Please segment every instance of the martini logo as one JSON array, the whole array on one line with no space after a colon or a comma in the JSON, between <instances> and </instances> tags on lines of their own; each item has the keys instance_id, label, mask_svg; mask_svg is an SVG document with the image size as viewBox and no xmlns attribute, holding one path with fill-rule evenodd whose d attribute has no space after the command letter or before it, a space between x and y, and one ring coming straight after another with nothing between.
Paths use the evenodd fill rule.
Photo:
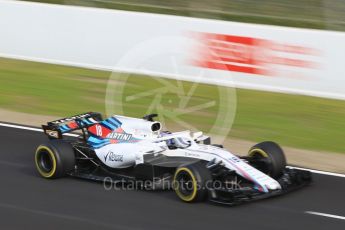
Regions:
<instances>
[{"instance_id":1,"label":"martini logo","mask_svg":"<svg viewBox=\"0 0 345 230\"><path fill-rule=\"evenodd\" d=\"M108 133L107 138L119 140L128 141L131 139L132 139L132 134L122 133L116 132L114 132L109 134Z\"/></svg>"}]
</instances>

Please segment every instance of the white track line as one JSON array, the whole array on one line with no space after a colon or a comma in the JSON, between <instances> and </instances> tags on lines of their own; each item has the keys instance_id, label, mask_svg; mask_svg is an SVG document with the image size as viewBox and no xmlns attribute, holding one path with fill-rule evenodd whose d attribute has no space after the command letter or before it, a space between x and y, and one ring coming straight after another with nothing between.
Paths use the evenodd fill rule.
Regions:
<instances>
[{"instance_id":1,"label":"white track line","mask_svg":"<svg viewBox=\"0 0 345 230\"><path fill-rule=\"evenodd\" d=\"M39 132L43 132L43 129L37 128L29 127L18 125L9 124L5 123L0 123L0 126L12 128L27 130L32 131ZM68 133L66 133L62 135L74 137L78 137L80 135Z\"/></svg>"},{"instance_id":2,"label":"white track line","mask_svg":"<svg viewBox=\"0 0 345 230\"><path fill-rule=\"evenodd\" d=\"M323 213L310 211L308 211L304 212L308 214L322 216L332 218L343 220L345 220L345 217L343 216L334 215L330 214Z\"/></svg>"},{"instance_id":3,"label":"white track line","mask_svg":"<svg viewBox=\"0 0 345 230\"><path fill-rule=\"evenodd\" d=\"M305 168L303 168L292 166L287 166L290 168L309 171L313 173L325 175L339 177L345 178L345 175L343 174L335 173L324 171L317 170ZM18 125L3 123L0 122L0 126L12 128L27 130L39 132L43 132L43 130L39 128L28 127L26 126ZM78 137L80 135L68 133L62 134L66 136Z\"/></svg>"},{"instance_id":4,"label":"white track line","mask_svg":"<svg viewBox=\"0 0 345 230\"><path fill-rule=\"evenodd\" d=\"M330 172L318 170L310 169L306 168L302 168L293 166L286 166L289 168L303 170L312 172L312 173L325 175L339 177L345 178L345 175L343 174Z\"/></svg>"}]
</instances>

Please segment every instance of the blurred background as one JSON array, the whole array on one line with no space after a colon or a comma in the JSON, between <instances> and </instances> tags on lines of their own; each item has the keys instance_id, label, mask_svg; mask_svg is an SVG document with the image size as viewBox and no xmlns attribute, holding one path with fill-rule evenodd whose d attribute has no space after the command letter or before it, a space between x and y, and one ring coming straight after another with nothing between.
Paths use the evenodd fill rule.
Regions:
<instances>
[{"instance_id":1,"label":"blurred background","mask_svg":"<svg viewBox=\"0 0 345 230\"><path fill-rule=\"evenodd\" d=\"M310 167L340 172L345 172L344 156L345 150L345 100L338 99L247 89L232 88L201 83L196 87L192 82L167 79L158 82L148 74L126 74L103 70L44 63L39 61L10 58L0 50L0 85L0 121L25 124L37 126L51 119L68 116L92 110L107 113L105 101L109 78L116 75L116 82L110 83L126 87L121 89L122 99L137 92L151 92L163 86L178 87L180 91L163 91L160 100L160 108L151 109L150 112L163 112L166 116L162 117L169 126L177 130L188 125L209 133L215 125L220 131L224 128L221 123L214 125L214 118L221 114L225 114L227 110L223 103L219 103L220 95L235 94L236 100L236 107L231 131L227 133L224 142L231 150L243 153L254 143L265 140L273 140L283 145L287 150L290 162ZM220 0L209 1L203 0L182 1L136 0L43 0L38 2L103 8L214 19L239 22L336 31L345 31L345 0L236 0L232 1ZM137 99L117 102L123 106L121 113L125 115L142 117L152 103L153 94ZM210 105L183 115L182 121L178 122L173 117L181 111L175 111L188 92L193 92L189 95L188 106L193 107L203 104ZM222 135L222 132L212 131L213 135ZM27 40L26 36L17 39ZM345 58L344 54L338 58ZM339 70L343 74L345 70Z\"/></svg>"},{"instance_id":2,"label":"blurred background","mask_svg":"<svg viewBox=\"0 0 345 230\"><path fill-rule=\"evenodd\" d=\"M55 3L59 4L87 6L94 7L114 9L155 13L215 19L233 21L285 26L345 31L345 2L342 0L236 0L232 1L226 0L215 0L211 1L203 0L197 0L185 1L181 0L171 1L149 0L39 0L35 2Z\"/></svg>"}]
</instances>

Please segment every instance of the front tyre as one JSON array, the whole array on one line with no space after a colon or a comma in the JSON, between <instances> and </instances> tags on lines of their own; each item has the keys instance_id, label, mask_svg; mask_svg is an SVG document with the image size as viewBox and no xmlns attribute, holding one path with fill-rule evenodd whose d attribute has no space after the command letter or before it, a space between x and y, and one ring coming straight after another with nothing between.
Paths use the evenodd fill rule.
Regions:
<instances>
[{"instance_id":1,"label":"front tyre","mask_svg":"<svg viewBox=\"0 0 345 230\"><path fill-rule=\"evenodd\" d=\"M286 160L285 155L283 151L279 145L274 142L269 141L265 141L257 144L252 147L249 151L249 156L254 164L256 164L261 171L275 179L279 178L283 173L283 172L286 167Z\"/></svg>"},{"instance_id":2,"label":"front tyre","mask_svg":"<svg viewBox=\"0 0 345 230\"><path fill-rule=\"evenodd\" d=\"M176 194L182 201L190 203L195 202L203 201L208 197L208 192L207 185L212 182L212 178L210 173L208 169L200 162L195 163L181 166L177 169L174 175L173 182L173 188Z\"/></svg>"},{"instance_id":3,"label":"front tyre","mask_svg":"<svg viewBox=\"0 0 345 230\"><path fill-rule=\"evenodd\" d=\"M75 156L73 148L68 142L61 140L52 140L44 144L41 144L37 149L35 153L35 162L36 168L40 175L44 178L51 179L63 177L73 170L75 165Z\"/></svg>"}]
</instances>

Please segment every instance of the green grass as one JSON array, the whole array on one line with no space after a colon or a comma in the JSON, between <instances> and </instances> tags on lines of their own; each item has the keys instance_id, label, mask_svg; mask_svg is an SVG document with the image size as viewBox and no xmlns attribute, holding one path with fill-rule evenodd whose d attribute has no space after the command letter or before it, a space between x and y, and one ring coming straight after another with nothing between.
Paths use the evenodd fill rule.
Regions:
<instances>
[{"instance_id":1,"label":"green grass","mask_svg":"<svg viewBox=\"0 0 345 230\"><path fill-rule=\"evenodd\" d=\"M178 81L165 79L165 83L171 84L176 87L170 87L160 98L160 112L168 116L178 116L189 125L208 132L214 124L214 120L218 117L219 122L215 124L218 130L222 130L222 121L228 108L231 104L226 100L220 103L219 98L223 95L237 93L237 105L235 121L229 136L252 141L273 140L283 145L306 149L345 153L345 147L343 143L345 136L345 101L325 99L313 97L265 92L240 89L235 90L223 87L199 84L190 100L186 104L185 109L202 104L214 101L215 105L192 113L180 114L183 110L179 111L180 102L185 100L181 91L188 92L194 84L185 81L179 89ZM97 111L105 113L105 98L107 81L112 74L108 72L23 61L7 59L0 59L0 108L34 114L65 116L88 111ZM146 113L153 99L160 94L157 93L136 99L130 99L126 101L126 97L139 93L164 88L162 83L147 76L137 75L131 75L127 77L118 73L114 73L117 79L113 86L114 88L115 96L123 95L123 101L115 97L115 111L127 115L140 117ZM165 118L168 126L174 125L174 120Z\"/></svg>"},{"instance_id":2,"label":"green grass","mask_svg":"<svg viewBox=\"0 0 345 230\"><path fill-rule=\"evenodd\" d=\"M175 15L225 20L232 21L266 24L295 27L320 29L345 31L345 2L342 0L256 0L215 0L211 1L203 0L193 0L189 1L179 0L170 1L152 0L67 0L25 0L31 1L71 5L76 5L132 11Z\"/></svg>"}]
</instances>

